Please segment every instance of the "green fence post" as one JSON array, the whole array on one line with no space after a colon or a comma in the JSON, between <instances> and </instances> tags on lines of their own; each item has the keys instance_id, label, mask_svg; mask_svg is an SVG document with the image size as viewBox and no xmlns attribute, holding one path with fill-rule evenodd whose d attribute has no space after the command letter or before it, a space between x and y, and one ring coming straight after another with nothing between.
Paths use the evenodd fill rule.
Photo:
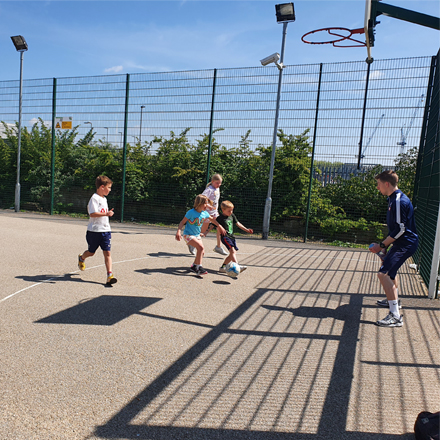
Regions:
<instances>
[{"instance_id":1,"label":"green fence post","mask_svg":"<svg viewBox=\"0 0 440 440\"><path fill-rule=\"evenodd\" d=\"M306 216L306 223L305 227L304 244L307 241L308 229L310 211L311 197L312 184L313 180L314 158L315 151L316 139L317 128L319 107L320 96L321 86L322 72L322 68L323 64L321 62L320 66L318 86L316 106L315 116L314 129L312 149L311 163L310 168L310 175L308 193L308 198Z\"/></svg>"},{"instance_id":2,"label":"green fence post","mask_svg":"<svg viewBox=\"0 0 440 440\"><path fill-rule=\"evenodd\" d=\"M56 97L57 79L53 77L53 89L52 112L52 141L51 164L51 175L50 198L50 215L53 215L54 205L54 191L55 169L55 156L56 152L55 147L55 131L56 109Z\"/></svg>"},{"instance_id":3,"label":"green fence post","mask_svg":"<svg viewBox=\"0 0 440 440\"><path fill-rule=\"evenodd\" d=\"M213 87L212 92L212 101L211 106L210 123L209 138L208 153L207 166L206 183L208 186L208 184L210 180L210 167L211 155L212 145L213 127L214 109L215 97L216 87L217 69L214 69Z\"/></svg>"},{"instance_id":4,"label":"green fence post","mask_svg":"<svg viewBox=\"0 0 440 440\"><path fill-rule=\"evenodd\" d=\"M123 147L123 169L122 182L121 205L121 224L124 220L124 207L125 191L126 169L127 142L128 118L129 96L129 92L130 74L127 74L126 79L126 84L125 107L124 124Z\"/></svg>"},{"instance_id":5,"label":"green fence post","mask_svg":"<svg viewBox=\"0 0 440 440\"><path fill-rule=\"evenodd\" d=\"M363 109L362 116L361 125L361 129L359 145L358 159L357 168L359 171L361 168L362 153L363 145L363 137L365 121L367 98L369 84L370 72L371 63L367 63L367 68L366 81L364 95Z\"/></svg>"}]
</instances>

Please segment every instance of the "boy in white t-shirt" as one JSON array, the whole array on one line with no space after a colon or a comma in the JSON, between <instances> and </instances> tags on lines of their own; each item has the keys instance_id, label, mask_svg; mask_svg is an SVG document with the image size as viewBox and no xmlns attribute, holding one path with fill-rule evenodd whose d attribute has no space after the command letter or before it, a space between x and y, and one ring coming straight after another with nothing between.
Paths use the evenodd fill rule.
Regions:
<instances>
[{"instance_id":1,"label":"boy in white t-shirt","mask_svg":"<svg viewBox=\"0 0 440 440\"><path fill-rule=\"evenodd\" d=\"M89 216L89 221L87 229L86 238L88 245L88 250L78 256L78 266L81 271L85 270L85 259L94 255L99 246L103 251L107 273L107 285L112 285L118 281L113 275L112 270L111 247L111 230L108 218L114 216L113 208L109 211L106 197L110 192L112 188L112 180L106 176L101 175L96 178L96 191L90 199L87 208Z\"/></svg>"}]
</instances>

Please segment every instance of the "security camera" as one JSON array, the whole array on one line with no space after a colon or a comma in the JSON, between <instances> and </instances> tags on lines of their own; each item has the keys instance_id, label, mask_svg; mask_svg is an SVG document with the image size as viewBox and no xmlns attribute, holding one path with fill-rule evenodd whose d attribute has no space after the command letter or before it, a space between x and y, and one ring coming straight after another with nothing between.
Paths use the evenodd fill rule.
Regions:
<instances>
[{"instance_id":1,"label":"security camera","mask_svg":"<svg viewBox=\"0 0 440 440\"><path fill-rule=\"evenodd\" d=\"M260 61L263 66L265 66L271 63L277 63L280 58L280 54L279 53L275 53L271 55L266 57L261 60Z\"/></svg>"}]
</instances>

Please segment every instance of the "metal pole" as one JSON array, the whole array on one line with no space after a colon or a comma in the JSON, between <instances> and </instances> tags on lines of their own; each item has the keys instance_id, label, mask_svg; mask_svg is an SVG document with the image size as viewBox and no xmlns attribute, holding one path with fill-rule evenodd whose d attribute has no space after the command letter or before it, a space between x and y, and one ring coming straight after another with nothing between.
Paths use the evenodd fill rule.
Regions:
<instances>
[{"instance_id":1,"label":"metal pole","mask_svg":"<svg viewBox=\"0 0 440 440\"><path fill-rule=\"evenodd\" d=\"M121 224L124 220L125 187L126 179L126 170L127 142L128 120L129 98L129 94L130 74L127 74L126 81L126 85L125 108L124 124L123 141L123 162L122 181L121 204Z\"/></svg>"},{"instance_id":2,"label":"metal pole","mask_svg":"<svg viewBox=\"0 0 440 440\"><path fill-rule=\"evenodd\" d=\"M263 222L263 228L262 239L267 239L269 234L269 230L271 210L272 200L271 196L273 179L275 157L277 136L280 101L282 80L285 43L288 22L283 22L283 29L282 44L280 62L278 85L277 96L276 109L271 156L269 180L268 187L268 191L265 206Z\"/></svg>"},{"instance_id":3,"label":"metal pole","mask_svg":"<svg viewBox=\"0 0 440 440\"><path fill-rule=\"evenodd\" d=\"M211 109L210 122L209 139L208 152L207 167L206 184L208 184L210 180L210 169L211 153L212 145L213 125L214 109L215 97L216 85L217 73L217 69L214 69L213 87L212 94L212 100Z\"/></svg>"},{"instance_id":4,"label":"metal pole","mask_svg":"<svg viewBox=\"0 0 440 440\"><path fill-rule=\"evenodd\" d=\"M140 119L140 128L139 143L141 144L142 128L142 115L143 109L146 107L144 106L139 107L141 108Z\"/></svg>"},{"instance_id":5,"label":"metal pole","mask_svg":"<svg viewBox=\"0 0 440 440\"><path fill-rule=\"evenodd\" d=\"M55 77L53 80L53 91L52 114L52 141L51 174L51 178L50 201L50 215L53 215L54 203L54 187L55 165L55 157L56 153L55 144L55 131L56 109L56 96L57 80Z\"/></svg>"},{"instance_id":6,"label":"metal pole","mask_svg":"<svg viewBox=\"0 0 440 440\"><path fill-rule=\"evenodd\" d=\"M359 144L358 161L357 168L359 171L361 167L362 153L363 135L364 131L365 119L367 101L367 97L369 82L370 71L371 63L367 63L366 85L365 86L364 98L363 109L361 125L361 131Z\"/></svg>"},{"instance_id":7,"label":"metal pole","mask_svg":"<svg viewBox=\"0 0 440 440\"><path fill-rule=\"evenodd\" d=\"M322 72L322 68L323 64L321 62L320 67L317 98L315 117L314 131L313 140L312 153L310 169L310 174L308 195L308 199L306 217L306 223L305 230L304 243L306 243L307 239L309 218L310 206L312 185L313 179L314 163L314 159L316 140L317 129L319 106L321 86Z\"/></svg>"},{"instance_id":8,"label":"metal pole","mask_svg":"<svg viewBox=\"0 0 440 440\"><path fill-rule=\"evenodd\" d=\"M18 138L17 161L17 178L15 192L15 212L20 212L20 178L21 156L21 131L22 109L22 86L23 78L22 80L23 72L23 51L20 51L20 72L19 95L19 110L18 133Z\"/></svg>"}]
</instances>

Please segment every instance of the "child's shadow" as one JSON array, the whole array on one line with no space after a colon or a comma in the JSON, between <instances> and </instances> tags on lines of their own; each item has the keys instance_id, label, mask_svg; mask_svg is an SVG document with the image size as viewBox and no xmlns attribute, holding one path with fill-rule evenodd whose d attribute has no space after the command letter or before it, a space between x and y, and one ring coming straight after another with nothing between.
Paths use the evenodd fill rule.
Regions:
<instances>
[{"instance_id":1,"label":"child's shadow","mask_svg":"<svg viewBox=\"0 0 440 440\"><path fill-rule=\"evenodd\" d=\"M193 255L189 254L179 254L164 252L156 252L158 253L154 253L146 254L149 256L155 258L166 258L185 257L194 257Z\"/></svg>"},{"instance_id":2,"label":"child's shadow","mask_svg":"<svg viewBox=\"0 0 440 440\"><path fill-rule=\"evenodd\" d=\"M274 311L289 312L295 316L307 318L316 318L320 319L331 318L344 321L353 318L353 307L348 304L344 304L334 309L322 307L311 307L301 306L297 308L290 308L268 305L262 305L262 307L268 310Z\"/></svg>"},{"instance_id":3,"label":"child's shadow","mask_svg":"<svg viewBox=\"0 0 440 440\"><path fill-rule=\"evenodd\" d=\"M148 268L136 270L134 271L146 275L151 275L157 273L178 276L194 276L198 278L202 278L203 276L198 275L193 272L191 272L187 266L183 267L171 267L151 269ZM217 274L217 271L207 270L208 274Z\"/></svg>"},{"instance_id":4,"label":"child's shadow","mask_svg":"<svg viewBox=\"0 0 440 440\"><path fill-rule=\"evenodd\" d=\"M67 281L85 283L95 284L102 285L107 285L104 283L100 283L100 282L84 280L80 278L72 278L80 275L78 274L65 274L63 275L44 275L28 276L24 275L14 277L17 279L21 279L28 282L33 283L48 283L53 284L60 281Z\"/></svg>"},{"instance_id":5,"label":"child's shadow","mask_svg":"<svg viewBox=\"0 0 440 440\"><path fill-rule=\"evenodd\" d=\"M136 272L147 275L151 275L157 273L165 274L170 275L181 276L196 275L189 270L187 266L183 267L165 267L153 269L148 268L136 270L134 271Z\"/></svg>"}]
</instances>

